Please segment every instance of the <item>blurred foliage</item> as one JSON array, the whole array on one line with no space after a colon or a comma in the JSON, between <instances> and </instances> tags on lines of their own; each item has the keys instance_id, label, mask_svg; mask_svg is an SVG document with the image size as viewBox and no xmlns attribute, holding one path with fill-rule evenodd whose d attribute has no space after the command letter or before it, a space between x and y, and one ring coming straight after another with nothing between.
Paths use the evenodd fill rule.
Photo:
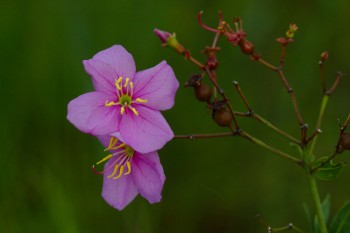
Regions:
<instances>
[{"instance_id":1,"label":"blurred foliage","mask_svg":"<svg viewBox=\"0 0 350 233\"><path fill-rule=\"evenodd\" d=\"M303 201L313 207L305 176L300 168L240 138L224 138L209 140L174 140L159 152L167 176L161 204L152 205L139 197L121 213L110 207L101 199L102 178L91 173L91 165L102 157L103 149L95 138L80 132L66 121L66 107L68 102L79 95L92 90L91 80L84 71L81 61L90 58L97 52L114 44L121 44L133 54L138 71L153 66L164 59L172 66L180 82L184 83L189 75L198 72L197 68L169 49L163 48L152 32L155 27L177 33L177 37L198 59L203 60L200 51L212 42L214 35L199 27L196 20L197 12L204 10L203 21L212 26L217 24L217 11L222 8L226 19L241 16L249 38L266 59L278 63L280 48L274 39L285 34L290 22L300 26L295 36L296 42L287 47L286 73L299 101L302 113L311 130L314 129L321 97L321 88L317 61L322 51L329 50L330 56L326 69L328 84L332 84L337 69L349 74L350 2L343 0L282 1L272 0L261 1L181 0L174 1L108 0L47 0L17 1L2 0L0 4L0 96L2 100L0 155L1 174L0 179L0 233L32 232L83 233L94 232L202 232L265 232L255 215L260 214L269 225L281 226L291 222L304 229L308 228L302 205ZM237 80L256 112L298 137L299 131L296 118L289 98L275 74L241 54L223 38L219 43L220 48L218 75L230 98L239 111L244 109L232 87L232 80ZM216 132L225 130L215 126L208 109L193 98L192 90L181 88L177 95L175 108L164 113L175 134ZM349 111L350 83L347 76L330 100L316 154L325 156L331 153L337 140L338 132L337 118L344 119ZM332 197L331 215L350 197L349 168L345 168L343 173L334 181L320 183L322 199L329 192ZM280 148L288 147L288 142L281 139L274 133L250 119L241 119L240 123L245 130ZM343 158L350 155L345 152Z\"/></svg>"}]
</instances>

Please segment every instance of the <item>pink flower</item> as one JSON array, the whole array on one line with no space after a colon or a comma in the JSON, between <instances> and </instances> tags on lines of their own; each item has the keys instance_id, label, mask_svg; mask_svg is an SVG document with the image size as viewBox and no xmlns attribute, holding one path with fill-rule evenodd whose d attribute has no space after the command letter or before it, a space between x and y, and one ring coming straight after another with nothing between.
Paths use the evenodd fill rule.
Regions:
<instances>
[{"instance_id":1,"label":"pink flower","mask_svg":"<svg viewBox=\"0 0 350 233\"><path fill-rule=\"evenodd\" d=\"M108 135L112 134L136 150L142 153L146 153L158 150L167 142L173 138L173 132L159 111L170 109L174 104L175 94L178 88L179 84L170 66L164 61L152 68L145 70L136 73L135 64L132 55L119 45L115 45L96 54L92 59L83 61L86 72L91 75L95 91L84 94L71 101L68 105L68 120L80 130L93 135Z\"/></svg>"},{"instance_id":2,"label":"pink flower","mask_svg":"<svg viewBox=\"0 0 350 233\"><path fill-rule=\"evenodd\" d=\"M102 172L97 172L93 166L93 171L97 174L104 174L104 178L102 196L108 204L117 209L121 210L133 200L139 193L152 204L161 201L161 194L165 178L164 172L159 159L157 152L152 152L144 154L138 152L124 143L120 142L117 138L109 136L99 136L100 141L104 144L111 153L99 162L97 164L107 161Z\"/></svg>"}]
</instances>

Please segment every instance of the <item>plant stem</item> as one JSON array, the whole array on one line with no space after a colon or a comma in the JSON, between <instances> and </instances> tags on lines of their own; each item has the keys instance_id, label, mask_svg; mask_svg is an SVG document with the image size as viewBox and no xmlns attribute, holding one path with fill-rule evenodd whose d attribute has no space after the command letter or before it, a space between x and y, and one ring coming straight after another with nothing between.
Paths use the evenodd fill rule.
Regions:
<instances>
[{"instance_id":1,"label":"plant stem","mask_svg":"<svg viewBox=\"0 0 350 233\"><path fill-rule=\"evenodd\" d=\"M295 226L291 223L286 226L277 228L272 228L271 231L274 232L281 232L289 230L294 230L295 232L304 233L303 231Z\"/></svg>"},{"instance_id":2,"label":"plant stem","mask_svg":"<svg viewBox=\"0 0 350 233\"><path fill-rule=\"evenodd\" d=\"M326 108L329 98L329 96L328 95L324 95L322 101L318 118L317 122L316 129L318 129L321 127L322 119L323 121L324 112ZM315 145L316 145L317 137L315 137L312 141L310 148L309 154L311 155L313 152Z\"/></svg>"},{"instance_id":3,"label":"plant stem","mask_svg":"<svg viewBox=\"0 0 350 233\"><path fill-rule=\"evenodd\" d=\"M210 138L223 137L230 136L234 136L234 132L225 132L227 133L223 133L207 134L197 134L181 135L175 135L174 139L175 138L180 139L188 139L192 140L193 139Z\"/></svg>"},{"instance_id":4,"label":"plant stem","mask_svg":"<svg viewBox=\"0 0 350 233\"><path fill-rule=\"evenodd\" d=\"M321 233L328 233L328 232L324 216L321 205L321 203L317 187L316 181L314 176L310 174L308 174L309 182L312 194L315 204L318 218L320 226Z\"/></svg>"},{"instance_id":5,"label":"plant stem","mask_svg":"<svg viewBox=\"0 0 350 233\"><path fill-rule=\"evenodd\" d=\"M298 165L303 166L303 161L300 160L288 154L273 147L254 137L243 131L242 131L238 134L241 136L244 138L245 138L266 149L280 156L281 157L298 164Z\"/></svg>"}]
</instances>

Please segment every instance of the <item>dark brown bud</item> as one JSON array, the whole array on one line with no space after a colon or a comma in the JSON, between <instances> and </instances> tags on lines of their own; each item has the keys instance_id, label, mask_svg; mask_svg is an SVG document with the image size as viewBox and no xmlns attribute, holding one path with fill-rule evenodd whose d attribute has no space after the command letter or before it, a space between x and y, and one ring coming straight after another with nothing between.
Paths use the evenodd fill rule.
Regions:
<instances>
[{"instance_id":1,"label":"dark brown bud","mask_svg":"<svg viewBox=\"0 0 350 233\"><path fill-rule=\"evenodd\" d=\"M194 86L195 91L195 95L196 99L200 101L207 102L209 103L212 95L212 90L208 85L204 83L200 83L198 86Z\"/></svg>"},{"instance_id":2,"label":"dark brown bud","mask_svg":"<svg viewBox=\"0 0 350 233\"><path fill-rule=\"evenodd\" d=\"M226 109L219 109L215 111L214 115L214 119L217 124L222 127L226 127L230 125L233 119L232 114Z\"/></svg>"},{"instance_id":3,"label":"dark brown bud","mask_svg":"<svg viewBox=\"0 0 350 233\"><path fill-rule=\"evenodd\" d=\"M340 138L340 143L342 150L350 150L350 133L344 133Z\"/></svg>"},{"instance_id":4,"label":"dark brown bud","mask_svg":"<svg viewBox=\"0 0 350 233\"><path fill-rule=\"evenodd\" d=\"M240 40L239 45L241 49L242 52L246 54L253 54L254 52L254 47L253 43L245 39L241 39L243 40Z\"/></svg>"}]
</instances>

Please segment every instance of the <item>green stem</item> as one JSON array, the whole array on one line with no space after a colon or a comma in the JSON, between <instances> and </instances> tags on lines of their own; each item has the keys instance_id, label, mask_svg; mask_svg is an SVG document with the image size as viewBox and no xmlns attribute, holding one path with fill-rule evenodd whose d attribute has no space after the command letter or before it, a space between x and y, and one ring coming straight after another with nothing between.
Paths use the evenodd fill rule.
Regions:
<instances>
[{"instance_id":1,"label":"green stem","mask_svg":"<svg viewBox=\"0 0 350 233\"><path fill-rule=\"evenodd\" d=\"M321 205L321 203L317 187L316 181L314 176L310 174L308 174L309 182L312 194L316 207L317 214L320 226L321 233L328 233L328 232L324 216Z\"/></svg>"},{"instance_id":2,"label":"green stem","mask_svg":"<svg viewBox=\"0 0 350 233\"><path fill-rule=\"evenodd\" d=\"M273 147L252 136L247 133L241 130L240 135L241 136L247 139L264 148L280 156L281 157L291 161L298 164L298 165L303 166L303 165L302 161L288 154Z\"/></svg>"},{"instance_id":3,"label":"green stem","mask_svg":"<svg viewBox=\"0 0 350 233\"><path fill-rule=\"evenodd\" d=\"M329 96L328 95L324 95L322 101L318 118L317 122L316 129L318 129L321 127L322 119L323 121L324 112L326 108L329 98ZM316 145L317 137L315 137L312 141L309 152L310 154L310 156L313 152L315 145Z\"/></svg>"}]
</instances>

